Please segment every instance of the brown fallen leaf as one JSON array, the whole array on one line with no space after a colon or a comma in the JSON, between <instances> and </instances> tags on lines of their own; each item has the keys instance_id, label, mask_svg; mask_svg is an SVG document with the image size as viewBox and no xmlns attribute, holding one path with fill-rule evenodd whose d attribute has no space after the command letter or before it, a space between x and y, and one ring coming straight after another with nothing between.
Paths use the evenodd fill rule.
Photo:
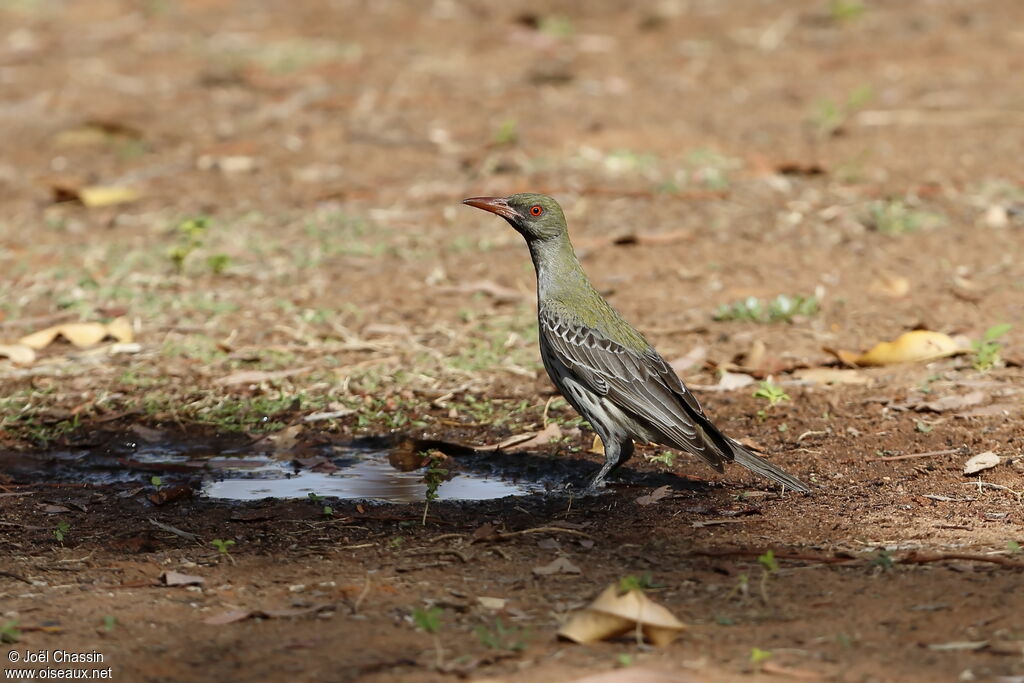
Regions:
<instances>
[{"instance_id":1,"label":"brown fallen leaf","mask_svg":"<svg viewBox=\"0 0 1024 683\"><path fill-rule=\"evenodd\" d=\"M976 391L961 395L951 395L942 397L934 400L917 403L911 406L914 410L921 411L928 411L937 413L957 410L961 410L984 403L989 399L989 395L982 391Z\"/></svg>"},{"instance_id":2,"label":"brown fallen leaf","mask_svg":"<svg viewBox=\"0 0 1024 683\"><path fill-rule=\"evenodd\" d=\"M881 366L901 363L926 361L951 356L964 351L955 340L945 334L926 330L915 330L901 335L891 342L881 342L865 353L860 354L848 351L826 349L848 365L855 366Z\"/></svg>"},{"instance_id":3,"label":"brown fallen leaf","mask_svg":"<svg viewBox=\"0 0 1024 683\"><path fill-rule=\"evenodd\" d=\"M1024 408L1024 405L1017 403L996 403L991 405L977 407L969 410L956 413L953 417L962 418L985 417L996 416L1009 417L1018 413Z\"/></svg>"},{"instance_id":4,"label":"brown fallen leaf","mask_svg":"<svg viewBox=\"0 0 1024 683\"><path fill-rule=\"evenodd\" d=\"M538 432L519 435L509 438L493 446L489 446L481 447L480 450L509 450L513 448L517 450L525 450L546 444L554 440L562 437L562 431L559 425L555 422L551 422L542 430Z\"/></svg>"},{"instance_id":5,"label":"brown fallen leaf","mask_svg":"<svg viewBox=\"0 0 1024 683\"><path fill-rule=\"evenodd\" d=\"M532 569L533 574L540 576L547 576L557 574L581 574L581 569L564 557L558 557L547 565L539 566Z\"/></svg>"},{"instance_id":6,"label":"brown fallen leaf","mask_svg":"<svg viewBox=\"0 0 1024 683\"><path fill-rule=\"evenodd\" d=\"M250 610L239 609L237 610L231 610L214 615L206 618L202 622L208 625L226 625L247 619L254 616L254 612Z\"/></svg>"},{"instance_id":7,"label":"brown fallen leaf","mask_svg":"<svg viewBox=\"0 0 1024 683\"><path fill-rule=\"evenodd\" d=\"M254 617L273 618L288 618L309 615L333 608L333 604L322 604L309 607L282 609L262 609L250 610L242 609L230 610L204 619L203 623L210 625L226 625Z\"/></svg>"},{"instance_id":8,"label":"brown fallen leaf","mask_svg":"<svg viewBox=\"0 0 1024 683\"><path fill-rule=\"evenodd\" d=\"M176 484L174 485L161 487L158 491L152 493L147 497L153 504L159 506L179 501L186 498L190 498L193 494L193 489L186 484Z\"/></svg>"},{"instance_id":9,"label":"brown fallen leaf","mask_svg":"<svg viewBox=\"0 0 1024 683\"><path fill-rule=\"evenodd\" d=\"M973 474L984 470L993 468L1000 464L1001 460L1000 456L990 450L971 457L965 462L963 474L968 475Z\"/></svg>"},{"instance_id":10,"label":"brown fallen leaf","mask_svg":"<svg viewBox=\"0 0 1024 683\"><path fill-rule=\"evenodd\" d=\"M652 601L643 591L633 589L621 594L618 584L611 584L588 607L574 615L558 632L559 637L585 644L615 637L634 631L639 626L641 633L656 646L667 646L686 627L664 607Z\"/></svg>"},{"instance_id":11,"label":"brown fallen leaf","mask_svg":"<svg viewBox=\"0 0 1024 683\"><path fill-rule=\"evenodd\" d=\"M653 504L671 495L672 489L670 486L666 485L658 488L646 495L638 497L635 502L639 505L644 506Z\"/></svg>"},{"instance_id":12,"label":"brown fallen leaf","mask_svg":"<svg viewBox=\"0 0 1024 683\"><path fill-rule=\"evenodd\" d=\"M894 298L901 298L907 295L910 290L910 281L904 277L891 274L883 274L871 282L869 286L869 291L873 294Z\"/></svg>"},{"instance_id":13,"label":"brown fallen leaf","mask_svg":"<svg viewBox=\"0 0 1024 683\"><path fill-rule=\"evenodd\" d=\"M177 586L200 585L205 584L205 578L195 575L191 575L170 570L164 572L160 575L160 579L166 586Z\"/></svg>"}]
</instances>

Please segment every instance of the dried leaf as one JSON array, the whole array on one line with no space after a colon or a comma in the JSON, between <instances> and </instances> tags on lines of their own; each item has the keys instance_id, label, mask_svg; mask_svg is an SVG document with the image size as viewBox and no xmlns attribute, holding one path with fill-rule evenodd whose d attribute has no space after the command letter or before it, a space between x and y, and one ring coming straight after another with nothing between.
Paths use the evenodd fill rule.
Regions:
<instances>
[{"instance_id":1,"label":"dried leaf","mask_svg":"<svg viewBox=\"0 0 1024 683\"><path fill-rule=\"evenodd\" d=\"M691 385L691 388L706 391L730 391L746 387L755 383L755 379L751 376L743 373L723 372L721 377L718 383L714 385Z\"/></svg>"},{"instance_id":2,"label":"dried leaf","mask_svg":"<svg viewBox=\"0 0 1024 683\"><path fill-rule=\"evenodd\" d=\"M1001 460L1000 456L990 450L971 457L965 462L964 471L965 475L973 474L984 470L992 468L1000 464Z\"/></svg>"},{"instance_id":3,"label":"dried leaf","mask_svg":"<svg viewBox=\"0 0 1024 683\"><path fill-rule=\"evenodd\" d=\"M493 597L479 596L477 599L478 603L483 607L490 610L499 611L505 608L507 601L506 599Z\"/></svg>"},{"instance_id":4,"label":"dried leaf","mask_svg":"<svg viewBox=\"0 0 1024 683\"><path fill-rule=\"evenodd\" d=\"M636 501L637 505L645 506L653 504L671 495L672 489L670 486L666 485L658 488L646 495L637 498Z\"/></svg>"},{"instance_id":5,"label":"dried leaf","mask_svg":"<svg viewBox=\"0 0 1024 683\"><path fill-rule=\"evenodd\" d=\"M517 450L524 450L547 444L552 441L562 437L562 431L559 425L554 422L550 422L544 429L523 441L516 441L514 444ZM498 450L504 450L506 447L499 445Z\"/></svg>"},{"instance_id":6,"label":"dried leaf","mask_svg":"<svg viewBox=\"0 0 1024 683\"><path fill-rule=\"evenodd\" d=\"M580 643L590 643L624 634L633 630L639 625L642 633L654 644L660 646L668 645L686 627L664 607L652 601L641 591L633 590L620 594L618 584L613 584L602 592L593 603L570 619L558 632L559 636Z\"/></svg>"},{"instance_id":7,"label":"dried leaf","mask_svg":"<svg viewBox=\"0 0 1024 683\"><path fill-rule=\"evenodd\" d=\"M605 454L604 444L600 437L595 434L589 452L594 454L601 455Z\"/></svg>"},{"instance_id":8,"label":"dried leaf","mask_svg":"<svg viewBox=\"0 0 1024 683\"><path fill-rule=\"evenodd\" d=\"M205 579L199 576L187 574L169 570L162 573L160 578L163 583L168 586L177 586L200 585L205 584Z\"/></svg>"},{"instance_id":9,"label":"dried leaf","mask_svg":"<svg viewBox=\"0 0 1024 683\"><path fill-rule=\"evenodd\" d=\"M907 278L890 274L884 274L873 281L868 288L871 293L892 298L901 298L907 295L910 290L910 282Z\"/></svg>"},{"instance_id":10,"label":"dried leaf","mask_svg":"<svg viewBox=\"0 0 1024 683\"><path fill-rule=\"evenodd\" d=\"M532 569L533 573L538 576L547 576L557 574L581 574L581 569L564 557L558 557L547 565L539 566Z\"/></svg>"},{"instance_id":11,"label":"dried leaf","mask_svg":"<svg viewBox=\"0 0 1024 683\"><path fill-rule=\"evenodd\" d=\"M14 344L10 345L0 345L0 357L4 357L9 358L14 364L27 365L33 363L36 357L35 351L27 345L21 344Z\"/></svg>"},{"instance_id":12,"label":"dried leaf","mask_svg":"<svg viewBox=\"0 0 1024 683\"><path fill-rule=\"evenodd\" d=\"M957 354L962 351L957 342L947 335L942 333L924 330L916 330L901 335L892 342L882 342L863 354L841 350L834 352L845 364L865 366L881 366L909 362L928 361Z\"/></svg>"},{"instance_id":13,"label":"dried leaf","mask_svg":"<svg viewBox=\"0 0 1024 683\"><path fill-rule=\"evenodd\" d=\"M127 344L134 342L134 332L131 324L126 317L118 317L106 325L107 334L115 339L119 342Z\"/></svg>"},{"instance_id":14,"label":"dried leaf","mask_svg":"<svg viewBox=\"0 0 1024 683\"><path fill-rule=\"evenodd\" d=\"M915 410L920 411L943 412L954 410L962 410L969 407L978 405L987 401L989 397L984 391L975 391L967 394L946 396L930 401L918 403L912 406Z\"/></svg>"},{"instance_id":15,"label":"dried leaf","mask_svg":"<svg viewBox=\"0 0 1024 683\"><path fill-rule=\"evenodd\" d=\"M869 377L856 370L848 369L822 368L805 368L796 371L793 377L816 384L843 384L866 385L872 384L873 380Z\"/></svg>"},{"instance_id":16,"label":"dried leaf","mask_svg":"<svg viewBox=\"0 0 1024 683\"><path fill-rule=\"evenodd\" d=\"M310 372L314 368L307 366L303 367L272 371L251 370L241 371L232 374L218 379L214 383L220 386L229 386L243 384L257 384L268 381L273 381L288 378L293 376Z\"/></svg>"},{"instance_id":17,"label":"dried leaf","mask_svg":"<svg viewBox=\"0 0 1024 683\"><path fill-rule=\"evenodd\" d=\"M240 610L231 610L211 616L203 620L203 623L210 625L226 625L247 619L255 614L250 610Z\"/></svg>"},{"instance_id":18,"label":"dried leaf","mask_svg":"<svg viewBox=\"0 0 1024 683\"><path fill-rule=\"evenodd\" d=\"M112 337L123 343L130 343L133 339L133 333L130 324L126 318L120 317L108 324L96 322L84 322L66 323L50 327L25 336L19 340L18 344L37 350L42 349L51 344L59 336L63 337L77 347L82 348L93 346L108 336Z\"/></svg>"},{"instance_id":19,"label":"dried leaf","mask_svg":"<svg viewBox=\"0 0 1024 683\"><path fill-rule=\"evenodd\" d=\"M68 323L60 326L59 330L59 334L68 340L75 346L80 348L84 348L92 346L100 342L107 334L107 327L101 323L87 323Z\"/></svg>"},{"instance_id":20,"label":"dried leaf","mask_svg":"<svg viewBox=\"0 0 1024 683\"><path fill-rule=\"evenodd\" d=\"M119 186L98 186L76 187L64 185L53 187L55 201L77 201L89 208L101 207L131 202L141 198L141 193L134 188Z\"/></svg>"}]
</instances>

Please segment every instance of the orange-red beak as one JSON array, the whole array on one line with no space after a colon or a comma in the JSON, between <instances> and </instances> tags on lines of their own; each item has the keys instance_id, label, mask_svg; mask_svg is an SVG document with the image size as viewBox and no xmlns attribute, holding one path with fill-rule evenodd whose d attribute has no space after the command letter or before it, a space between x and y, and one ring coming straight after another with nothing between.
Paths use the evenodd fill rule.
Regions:
<instances>
[{"instance_id":1,"label":"orange-red beak","mask_svg":"<svg viewBox=\"0 0 1024 683\"><path fill-rule=\"evenodd\" d=\"M493 213L510 220L518 218L519 214L510 206L505 198L497 197L475 197L462 200L464 204Z\"/></svg>"}]
</instances>

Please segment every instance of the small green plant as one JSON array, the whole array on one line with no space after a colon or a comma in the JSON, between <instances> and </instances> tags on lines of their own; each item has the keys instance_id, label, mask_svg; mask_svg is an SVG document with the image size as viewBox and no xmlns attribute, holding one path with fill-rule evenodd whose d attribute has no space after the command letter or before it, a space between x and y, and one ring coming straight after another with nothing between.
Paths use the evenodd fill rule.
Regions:
<instances>
[{"instance_id":1,"label":"small green plant","mask_svg":"<svg viewBox=\"0 0 1024 683\"><path fill-rule=\"evenodd\" d=\"M850 92L845 101L839 102L829 99L819 100L810 116L810 122L817 135L822 138L832 137L841 133L850 117L873 97L873 88L868 85L863 85Z\"/></svg>"},{"instance_id":2,"label":"small green plant","mask_svg":"<svg viewBox=\"0 0 1024 683\"><path fill-rule=\"evenodd\" d=\"M752 648L750 657L751 663L756 669L760 669L762 664L773 656L772 652L768 650L765 650L756 647Z\"/></svg>"},{"instance_id":3,"label":"small green plant","mask_svg":"<svg viewBox=\"0 0 1024 683\"><path fill-rule=\"evenodd\" d=\"M18 642L21 634L19 629L17 627L18 622L15 620L10 620L5 622L0 627L0 643L5 644L12 644Z\"/></svg>"},{"instance_id":4,"label":"small green plant","mask_svg":"<svg viewBox=\"0 0 1024 683\"><path fill-rule=\"evenodd\" d=\"M231 259L228 255L221 253L210 255L206 260L207 265L213 274L218 275L222 274L230 265Z\"/></svg>"},{"instance_id":5,"label":"small green plant","mask_svg":"<svg viewBox=\"0 0 1024 683\"><path fill-rule=\"evenodd\" d=\"M641 592L652 589L660 588L661 584L654 582L650 572L645 572L639 576L633 575L624 576L619 579L618 589L619 593L624 594L636 590Z\"/></svg>"},{"instance_id":6,"label":"small green plant","mask_svg":"<svg viewBox=\"0 0 1024 683\"><path fill-rule=\"evenodd\" d=\"M897 199L875 201L869 204L867 214L862 221L866 226L882 234L897 236L915 232L921 229L932 227L941 222L940 217L934 214L912 208L904 201Z\"/></svg>"},{"instance_id":7,"label":"small green plant","mask_svg":"<svg viewBox=\"0 0 1024 683\"><path fill-rule=\"evenodd\" d=\"M438 634L441 624L440 619L443 611L440 607L434 606L426 608L417 608L412 611L412 619L415 627L423 631L432 635L434 643L436 655L436 663L439 668L443 665L444 657L442 648Z\"/></svg>"},{"instance_id":8,"label":"small green plant","mask_svg":"<svg viewBox=\"0 0 1024 683\"><path fill-rule=\"evenodd\" d=\"M201 216L183 220L176 226L175 231L177 238L176 244L169 250L168 255L176 272L180 274L184 272L185 262L189 255L203 246L206 233L212 223L208 217Z\"/></svg>"},{"instance_id":9,"label":"small green plant","mask_svg":"<svg viewBox=\"0 0 1024 683\"><path fill-rule=\"evenodd\" d=\"M762 574L760 582L760 589L763 601L766 605L768 601L767 582L770 576L778 572L779 566L773 551L769 549L757 558L762 568Z\"/></svg>"},{"instance_id":10,"label":"small green plant","mask_svg":"<svg viewBox=\"0 0 1024 683\"><path fill-rule=\"evenodd\" d=\"M673 467L676 454L667 450L655 455L645 455L646 459L651 462L660 464L670 468Z\"/></svg>"},{"instance_id":11,"label":"small green plant","mask_svg":"<svg viewBox=\"0 0 1024 683\"><path fill-rule=\"evenodd\" d=\"M481 625L475 628L474 632L480 643L489 648L514 652L525 650L526 646L525 637L519 628L505 626L500 619L496 619L492 626Z\"/></svg>"},{"instance_id":12,"label":"small green plant","mask_svg":"<svg viewBox=\"0 0 1024 683\"><path fill-rule=\"evenodd\" d=\"M763 301L754 296L729 304L723 304L713 313L713 319L717 321L748 321L765 324L769 323L792 322L795 317L800 316L807 317L817 314L820 309L819 301L815 296L789 295L780 294L771 300Z\"/></svg>"},{"instance_id":13,"label":"small green plant","mask_svg":"<svg viewBox=\"0 0 1024 683\"><path fill-rule=\"evenodd\" d=\"M440 467L446 458L442 455L434 453L428 456L427 467L424 477L427 486L425 494L425 502L422 520L422 525L426 525L428 511L430 503L438 498L437 490L446 479L451 470Z\"/></svg>"},{"instance_id":14,"label":"small green plant","mask_svg":"<svg viewBox=\"0 0 1024 683\"><path fill-rule=\"evenodd\" d=\"M1001 357L1002 343L998 340L1012 329L1013 325L1004 323L988 328L981 339L971 343L974 354L973 367L977 370L985 372L1001 365L1002 361Z\"/></svg>"},{"instance_id":15,"label":"small green plant","mask_svg":"<svg viewBox=\"0 0 1024 683\"><path fill-rule=\"evenodd\" d=\"M915 423L915 427L916 431L926 434L933 431L933 427L924 422L918 419Z\"/></svg>"},{"instance_id":16,"label":"small green plant","mask_svg":"<svg viewBox=\"0 0 1024 683\"><path fill-rule=\"evenodd\" d=\"M61 521L52 532L53 535L56 540L63 545L65 539L69 532L71 527L69 523Z\"/></svg>"},{"instance_id":17,"label":"small green plant","mask_svg":"<svg viewBox=\"0 0 1024 683\"><path fill-rule=\"evenodd\" d=\"M895 566L895 561L890 552L884 548L880 548L875 556L869 564L870 567L875 568L881 571L887 571L891 569Z\"/></svg>"},{"instance_id":18,"label":"small green plant","mask_svg":"<svg viewBox=\"0 0 1024 683\"><path fill-rule=\"evenodd\" d=\"M848 23L860 18L864 13L866 9L864 4L859 0L830 0L828 9L829 15L833 22L839 24Z\"/></svg>"},{"instance_id":19,"label":"small green plant","mask_svg":"<svg viewBox=\"0 0 1024 683\"><path fill-rule=\"evenodd\" d=\"M634 661L634 655L627 653L622 653L616 656L616 663L618 667L625 668L633 665Z\"/></svg>"},{"instance_id":20,"label":"small green plant","mask_svg":"<svg viewBox=\"0 0 1024 683\"><path fill-rule=\"evenodd\" d=\"M334 513L333 506L324 505L322 510L322 514L326 517L332 517Z\"/></svg>"},{"instance_id":21,"label":"small green plant","mask_svg":"<svg viewBox=\"0 0 1024 683\"><path fill-rule=\"evenodd\" d=\"M764 399L768 402L768 408L773 407L782 402L790 400L790 396L779 386L768 380L759 382L758 388L751 396Z\"/></svg>"},{"instance_id":22,"label":"small green plant","mask_svg":"<svg viewBox=\"0 0 1024 683\"><path fill-rule=\"evenodd\" d=\"M558 38L567 38L573 34L574 29L571 21L568 17L557 15L546 16L541 18L538 25L538 30L543 33Z\"/></svg>"},{"instance_id":23,"label":"small green plant","mask_svg":"<svg viewBox=\"0 0 1024 683\"><path fill-rule=\"evenodd\" d=\"M161 477L155 475L150 477L150 481L151 485L155 487L158 491L163 485L163 481Z\"/></svg>"},{"instance_id":24,"label":"small green plant","mask_svg":"<svg viewBox=\"0 0 1024 683\"><path fill-rule=\"evenodd\" d=\"M1007 543L1007 550L1009 554L1014 555L1020 554L1022 551L1022 547L1020 543L1012 540Z\"/></svg>"},{"instance_id":25,"label":"small green plant","mask_svg":"<svg viewBox=\"0 0 1024 683\"><path fill-rule=\"evenodd\" d=\"M230 548L235 545L235 541L230 539L226 540L220 539L214 539L210 542L218 551L223 556L230 556Z\"/></svg>"},{"instance_id":26,"label":"small green plant","mask_svg":"<svg viewBox=\"0 0 1024 683\"><path fill-rule=\"evenodd\" d=\"M493 135L494 146L507 146L515 144L519 139L519 134L517 124L514 119L509 118L504 120L499 126Z\"/></svg>"},{"instance_id":27,"label":"small green plant","mask_svg":"<svg viewBox=\"0 0 1024 683\"><path fill-rule=\"evenodd\" d=\"M113 631L117 624L117 620L114 616L110 615L105 615L103 618L103 627L104 631L109 633Z\"/></svg>"},{"instance_id":28,"label":"small green plant","mask_svg":"<svg viewBox=\"0 0 1024 683\"><path fill-rule=\"evenodd\" d=\"M309 500L315 504L320 504L324 499L324 497L319 495L314 492L310 492L307 496Z\"/></svg>"}]
</instances>

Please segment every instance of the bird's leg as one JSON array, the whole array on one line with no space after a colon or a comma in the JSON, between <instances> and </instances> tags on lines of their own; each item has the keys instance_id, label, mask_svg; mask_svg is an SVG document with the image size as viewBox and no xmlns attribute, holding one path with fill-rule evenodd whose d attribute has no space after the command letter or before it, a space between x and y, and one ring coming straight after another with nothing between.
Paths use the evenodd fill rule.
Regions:
<instances>
[{"instance_id":1,"label":"bird's leg","mask_svg":"<svg viewBox=\"0 0 1024 683\"><path fill-rule=\"evenodd\" d=\"M600 434L605 453L605 461L601 469L591 482L588 488L593 489L605 488L605 478L630 458L633 453L634 446L631 438L619 439L605 437Z\"/></svg>"}]
</instances>

